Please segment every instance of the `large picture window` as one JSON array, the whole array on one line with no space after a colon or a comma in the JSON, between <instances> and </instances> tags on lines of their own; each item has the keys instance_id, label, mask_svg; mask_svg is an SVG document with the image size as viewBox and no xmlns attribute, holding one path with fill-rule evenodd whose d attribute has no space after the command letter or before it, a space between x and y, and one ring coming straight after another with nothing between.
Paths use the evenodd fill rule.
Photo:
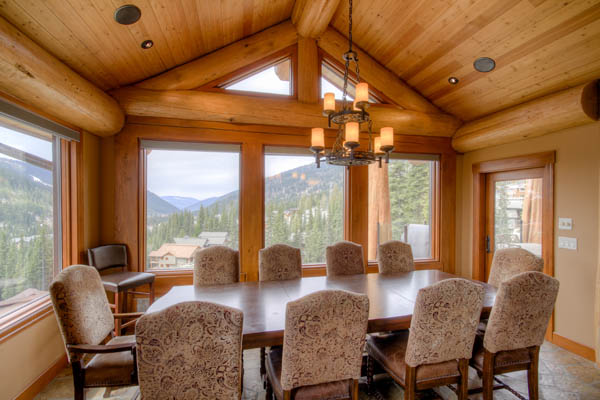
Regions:
<instances>
[{"instance_id":1,"label":"large picture window","mask_svg":"<svg viewBox=\"0 0 600 400\"><path fill-rule=\"evenodd\" d=\"M313 156L298 149L266 147L265 155L265 246L281 243L300 248L304 265L325 263L325 250L326 246L344 239L344 168L323 163L317 169Z\"/></svg>"},{"instance_id":2,"label":"large picture window","mask_svg":"<svg viewBox=\"0 0 600 400\"><path fill-rule=\"evenodd\" d=\"M161 142L157 141L141 141L146 157L146 269L153 270L193 269L193 256L199 249L222 244L237 250L239 245L239 145Z\"/></svg>"},{"instance_id":3,"label":"large picture window","mask_svg":"<svg viewBox=\"0 0 600 400\"><path fill-rule=\"evenodd\" d=\"M59 195L60 191L59 165L60 158L58 138L48 134L29 134L23 129L17 130L0 125L0 318L8 316L37 300L46 297L49 284L60 269L60 246L61 234L59 225L60 207Z\"/></svg>"},{"instance_id":4,"label":"large picture window","mask_svg":"<svg viewBox=\"0 0 600 400\"><path fill-rule=\"evenodd\" d=\"M383 163L380 169L376 163L369 166L368 256L369 260L376 260L378 245L390 240L398 240L411 244L414 259L433 259L435 255L435 230L436 202L438 167L439 162L436 156L400 154L392 154L389 164Z\"/></svg>"}]
</instances>

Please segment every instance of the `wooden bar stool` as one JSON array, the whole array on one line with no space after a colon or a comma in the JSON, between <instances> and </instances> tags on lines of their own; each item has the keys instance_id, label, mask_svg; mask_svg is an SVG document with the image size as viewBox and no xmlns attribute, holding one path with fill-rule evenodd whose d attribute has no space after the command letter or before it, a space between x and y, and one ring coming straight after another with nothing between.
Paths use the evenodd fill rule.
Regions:
<instances>
[{"instance_id":1,"label":"wooden bar stool","mask_svg":"<svg viewBox=\"0 0 600 400\"><path fill-rule=\"evenodd\" d=\"M105 290L114 293L114 303L109 306L114 309L117 314L123 313L127 311L127 294L134 294L149 295L149 305L154 302L154 283L155 275L151 273L128 271L127 250L125 244L114 244L88 249L88 261L90 265L96 268L99 272L110 269L114 269L115 271L100 276ZM136 320L130 321L124 324L118 319L115 322L115 334L120 336L122 329L134 324ZM146 284L149 285L149 292L144 292L130 290Z\"/></svg>"}]
</instances>

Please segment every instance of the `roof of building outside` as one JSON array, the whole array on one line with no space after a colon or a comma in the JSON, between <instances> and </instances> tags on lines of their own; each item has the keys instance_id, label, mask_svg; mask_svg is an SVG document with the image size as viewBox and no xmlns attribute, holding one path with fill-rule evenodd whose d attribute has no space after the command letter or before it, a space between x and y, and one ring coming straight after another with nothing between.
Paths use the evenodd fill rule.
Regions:
<instances>
[{"instance_id":1,"label":"roof of building outside","mask_svg":"<svg viewBox=\"0 0 600 400\"><path fill-rule=\"evenodd\" d=\"M175 244L184 245L196 245L201 247L205 246L208 239L204 238L195 237L191 237L185 236L187 237L179 238L174 238Z\"/></svg>"},{"instance_id":2,"label":"roof of building outside","mask_svg":"<svg viewBox=\"0 0 600 400\"><path fill-rule=\"evenodd\" d=\"M179 244L169 243L165 243L157 250L151 252L149 257L162 257L168 254L170 254L178 258L182 258L191 259L195 251L201 247L197 245Z\"/></svg>"}]
</instances>

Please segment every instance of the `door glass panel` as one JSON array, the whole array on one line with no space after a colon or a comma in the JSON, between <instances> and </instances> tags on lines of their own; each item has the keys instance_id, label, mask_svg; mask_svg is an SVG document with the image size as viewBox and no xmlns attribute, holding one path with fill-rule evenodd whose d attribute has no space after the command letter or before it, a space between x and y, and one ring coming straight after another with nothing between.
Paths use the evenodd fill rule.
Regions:
<instances>
[{"instance_id":1,"label":"door glass panel","mask_svg":"<svg viewBox=\"0 0 600 400\"><path fill-rule=\"evenodd\" d=\"M529 251L538 256L542 257L542 178L535 178L531 179L524 179L500 181L495 183L494 243L495 250L514 247L519 247Z\"/></svg>"}]
</instances>

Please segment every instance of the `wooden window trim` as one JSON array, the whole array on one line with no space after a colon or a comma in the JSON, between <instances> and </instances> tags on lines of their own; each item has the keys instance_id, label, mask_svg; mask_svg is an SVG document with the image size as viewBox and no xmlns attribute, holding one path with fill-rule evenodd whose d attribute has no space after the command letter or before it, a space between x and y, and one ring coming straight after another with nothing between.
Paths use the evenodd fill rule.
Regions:
<instances>
[{"instance_id":1,"label":"wooden window trim","mask_svg":"<svg viewBox=\"0 0 600 400\"><path fill-rule=\"evenodd\" d=\"M264 58L210 82L196 89L197 90L225 93L247 96L261 97L281 99L297 99L298 85L297 79L298 71L298 57L297 44L295 44L272 54ZM291 61L291 89L292 93L288 95L235 90L223 88L223 86L235 83L287 59Z\"/></svg>"}]
</instances>

